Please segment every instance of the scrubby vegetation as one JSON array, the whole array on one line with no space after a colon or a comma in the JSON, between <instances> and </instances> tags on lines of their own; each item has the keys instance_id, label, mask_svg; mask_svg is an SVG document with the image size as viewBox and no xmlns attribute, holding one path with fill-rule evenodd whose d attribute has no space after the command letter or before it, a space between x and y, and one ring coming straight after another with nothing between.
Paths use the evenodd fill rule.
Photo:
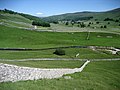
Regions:
<instances>
[{"instance_id":1,"label":"scrubby vegetation","mask_svg":"<svg viewBox=\"0 0 120 90\"><path fill-rule=\"evenodd\" d=\"M38 21L33 21L32 24L33 25L46 27L50 27L50 24L46 22Z\"/></svg>"}]
</instances>

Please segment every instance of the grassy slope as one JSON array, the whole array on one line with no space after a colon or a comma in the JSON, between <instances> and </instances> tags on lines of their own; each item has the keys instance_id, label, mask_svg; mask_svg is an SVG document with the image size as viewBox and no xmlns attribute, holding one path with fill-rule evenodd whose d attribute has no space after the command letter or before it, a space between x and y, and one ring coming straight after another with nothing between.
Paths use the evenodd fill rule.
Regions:
<instances>
[{"instance_id":1,"label":"grassy slope","mask_svg":"<svg viewBox=\"0 0 120 90\"><path fill-rule=\"evenodd\" d=\"M0 19L9 20L19 22L30 23L32 22L28 19L20 15L14 14L2 13L0 13Z\"/></svg>"},{"instance_id":2,"label":"grassy slope","mask_svg":"<svg viewBox=\"0 0 120 90\"><path fill-rule=\"evenodd\" d=\"M119 42L120 40L119 35L114 34L100 33L91 33L90 36L90 40L86 40L87 35L88 34L84 32L80 33L73 33L75 34L69 33L65 33L49 32L41 32L31 31L19 29L14 28L10 28L3 26L0 25L0 47L12 47L21 48L19 47L24 48L40 48L51 47L58 46L75 45L92 45L109 46L115 46L120 47L120 42ZM107 38L107 36L112 36L112 38ZM102 37L97 37L99 35Z\"/></svg>"},{"instance_id":3,"label":"grassy slope","mask_svg":"<svg viewBox=\"0 0 120 90\"><path fill-rule=\"evenodd\" d=\"M63 78L58 79L46 80L46 79L34 81L22 81L14 83L9 82L5 83L1 83L0 86L0 90L34 90L32 89L37 90L76 90L74 89L79 90L119 90L120 88L120 77L119 79L120 74L119 69L120 71L120 61L105 61L103 62L93 62L89 63L85 69L80 73L76 73L71 75L67 75L72 77L72 79L67 80ZM77 65L77 62L76 63Z\"/></svg>"},{"instance_id":4,"label":"grassy slope","mask_svg":"<svg viewBox=\"0 0 120 90\"><path fill-rule=\"evenodd\" d=\"M15 27L20 28L18 27L27 28L32 28L32 22L28 19L20 15L16 14L11 14L0 12L0 23L2 23L2 25L3 25L11 27Z\"/></svg>"}]
</instances>

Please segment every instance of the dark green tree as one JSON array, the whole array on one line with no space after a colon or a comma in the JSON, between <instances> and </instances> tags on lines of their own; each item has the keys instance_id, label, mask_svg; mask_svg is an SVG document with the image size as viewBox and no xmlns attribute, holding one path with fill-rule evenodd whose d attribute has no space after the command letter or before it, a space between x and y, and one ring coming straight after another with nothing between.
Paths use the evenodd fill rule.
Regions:
<instances>
[{"instance_id":1,"label":"dark green tree","mask_svg":"<svg viewBox=\"0 0 120 90\"><path fill-rule=\"evenodd\" d=\"M55 50L56 51L52 53L54 54L59 55L65 55L65 50L64 50L60 48L59 48Z\"/></svg>"}]
</instances>

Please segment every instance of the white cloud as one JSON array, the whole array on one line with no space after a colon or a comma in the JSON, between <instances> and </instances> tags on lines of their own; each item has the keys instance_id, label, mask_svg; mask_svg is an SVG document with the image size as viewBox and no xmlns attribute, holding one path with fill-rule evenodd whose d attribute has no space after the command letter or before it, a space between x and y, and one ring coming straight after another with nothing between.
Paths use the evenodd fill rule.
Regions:
<instances>
[{"instance_id":1,"label":"white cloud","mask_svg":"<svg viewBox=\"0 0 120 90\"><path fill-rule=\"evenodd\" d=\"M42 15L44 13L35 13L38 15Z\"/></svg>"}]
</instances>

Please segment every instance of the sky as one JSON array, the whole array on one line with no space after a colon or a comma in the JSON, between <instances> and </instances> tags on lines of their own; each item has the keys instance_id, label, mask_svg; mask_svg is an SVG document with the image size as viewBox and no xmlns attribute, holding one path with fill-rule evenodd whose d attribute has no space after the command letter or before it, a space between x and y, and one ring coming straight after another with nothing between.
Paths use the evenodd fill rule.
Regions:
<instances>
[{"instance_id":1,"label":"sky","mask_svg":"<svg viewBox=\"0 0 120 90\"><path fill-rule=\"evenodd\" d=\"M79 12L86 11L95 11L97 12L111 10L116 8L120 8L120 0L0 0L0 9L6 9L4 8L18 12L29 14L36 16L40 16L41 17L55 15L67 13Z\"/></svg>"}]
</instances>

